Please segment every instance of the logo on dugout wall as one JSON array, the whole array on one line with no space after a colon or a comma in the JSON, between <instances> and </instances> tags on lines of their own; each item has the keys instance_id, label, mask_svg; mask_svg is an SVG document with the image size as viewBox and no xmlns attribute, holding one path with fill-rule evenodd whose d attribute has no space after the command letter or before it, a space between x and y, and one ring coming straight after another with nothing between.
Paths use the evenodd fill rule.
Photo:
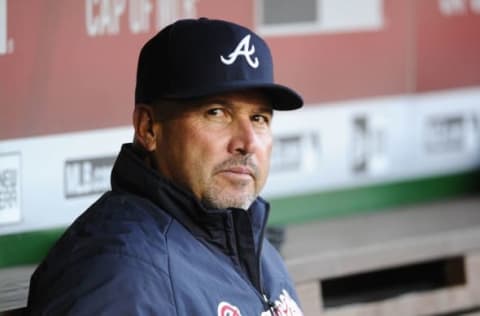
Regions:
<instances>
[{"instance_id":1,"label":"logo on dugout wall","mask_svg":"<svg viewBox=\"0 0 480 316\"><path fill-rule=\"evenodd\" d=\"M12 223L20 220L20 176L21 172L20 155L19 153L13 153L11 154L0 154L0 224Z\"/></svg>"},{"instance_id":2,"label":"logo on dugout wall","mask_svg":"<svg viewBox=\"0 0 480 316\"><path fill-rule=\"evenodd\" d=\"M64 191L66 199L92 195L94 195L102 193L110 189L110 175L115 160L115 156L108 156L106 157L102 157L86 159L69 160L65 162L64 171Z\"/></svg>"},{"instance_id":3,"label":"logo on dugout wall","mask_svg":"<svg viewBox=\"0 0 480 316\"><path fill-rule=\"evenodd\" d=\"M438 0L438 5L440 12L444 15L449 16L453 16L466 15L470 13L476 14L480 14L480 0Z\"/></svg>"},{"instance_id":4,"label":"logo on dugout wall","mask_svg":"<svg viewBox=\"0 0 480 316\"><path fill-rule=\"evenodd\" d=\"M386 125L383 117L379 116L374 116L360 115L353 118L352 127L352 149L351 153L352 171L356 174L377 174L384 173L388 166L388 162L386 150L387 142Z\"/></svg>"},{"instance_id":5,"label":"logo on dugout wall","mask_svg":"<svg viewBox=\"0 0 480 316\"><path fill-rule=\"evenodd\" d=\"M85 14L86 30L88 35L93 37L120 34L122 23L126 23L130 32L134 34L146 33L155 30L151 28L160 29L174 21L181 18L192 18L196 17L196 2L199 0L183 0L179 1L175 0L85 0Z\"/></svg>"},{"instance_id":6,"label":"logo on dugout wall","mask_svg":"<svg viewBox=\"0 0 480 316\"><path fill-rule=\"evenodd\" d=\"M14 43L13 39L9 38L8 39L7 25L8 27L7 12L7 0L0 0L0 56L13 53L14 49Z\"/></svg>"},{"instance_id":7,"label":"logo on dugout wall","mask_svg":"<svg viewBox=\"0 0 480 316\"><path fill-rule=\"evenodd\" d=\"M272 174L288 172L311 171L318 167L321 153L320 135L312 130L311 132L291 134L289 135L276 136L274 139L273 151L271 157L271 170Z\"/></svg>"},{"instance_id":8,"label":"logo on dugout wall","mask_svg":"<svg viewBox=\"0 0 480 316\"><path fill-rule=\"evenodd\" d=\"M424 134L424 147L426 152L433 155L440 154L452 154L475 153L480 146L480 117L474 112L470 113L437 114L426 118Z\"/></svg>"}]
</instances>

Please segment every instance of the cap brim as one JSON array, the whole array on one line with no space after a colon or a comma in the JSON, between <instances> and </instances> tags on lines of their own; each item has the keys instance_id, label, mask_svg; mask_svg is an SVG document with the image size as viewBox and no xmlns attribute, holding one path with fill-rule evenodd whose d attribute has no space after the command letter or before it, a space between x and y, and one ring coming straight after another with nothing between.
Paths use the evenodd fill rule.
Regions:
<instances>
[{"instance_id":1,"label":"cap brim","mask_svg":"<svg viewBox=\"0 0 480 316\"><path fill-rule=\"evenodd\" d=\"M303 100L300 95L291 89L283 85L260 82L260 83L251 82L251 81L249 82L227 82L221 85L213 86L206 89L204 87L198 90L184 91L180 94L176 94L168 95L169 98L182 99L187 99L210 96L212 95L243 90L256 89L264 92L271 101L272 107L275 110L280 110L280 111L297 109L303 106Z\"/></svg>"}]
</instances>

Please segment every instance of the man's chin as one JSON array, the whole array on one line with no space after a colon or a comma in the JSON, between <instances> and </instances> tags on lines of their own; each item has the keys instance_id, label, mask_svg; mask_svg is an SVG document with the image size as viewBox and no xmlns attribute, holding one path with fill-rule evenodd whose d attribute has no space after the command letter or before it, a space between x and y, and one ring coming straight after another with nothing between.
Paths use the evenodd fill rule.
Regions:
<instances>
[{"instance_id":1,"label":"man's chin","mask_svg":"<svg viewBox=\"0 0 480 316\"><path fill-rule=\"evenodd\" d=\"M250 192L244 192L240 193L235 191L231 192L230 190L222 190L221 194L208 194L203 200L204 205L210 208L222 209L233 208L238 208L247 210L256 198L256 196Z\"/></svg>"}]
</instances>

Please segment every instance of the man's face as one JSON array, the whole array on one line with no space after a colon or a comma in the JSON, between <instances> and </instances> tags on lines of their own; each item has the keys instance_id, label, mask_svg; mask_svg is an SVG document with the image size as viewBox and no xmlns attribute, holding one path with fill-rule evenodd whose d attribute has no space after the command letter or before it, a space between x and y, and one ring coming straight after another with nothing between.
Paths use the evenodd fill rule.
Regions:
<instances>
[{"instance_id":1,"label":"man's face","mask_svg":"<svg viewBox=\"0 0 480 316\"><path fill-rule=\"evenodd\" d=\"M235 207L247 209L255 199L264 185L268 174L272 144L271 124L272 116L272 109L266 98L260 93L249 91L247 92L229 93L206 99L198 104L182 106L172 111L165 119L159 118L160 133L156 143L155 158L156 166L162 174L176 183L191 190L197 198L208 207L219 208Z\"/></svg>"}]
</instances>

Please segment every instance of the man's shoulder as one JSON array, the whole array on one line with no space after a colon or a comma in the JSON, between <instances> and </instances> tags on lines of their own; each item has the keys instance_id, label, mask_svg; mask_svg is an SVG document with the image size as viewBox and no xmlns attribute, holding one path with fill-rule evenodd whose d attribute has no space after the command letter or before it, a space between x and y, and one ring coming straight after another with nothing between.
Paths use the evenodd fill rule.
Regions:
<instances>
[{"instance_id":1,"label":"man's shoulder","mask_svg":"<svg viewBox=\"0 0 480 316\"><path fill-rule=\"evenodd\" d=\"M92 235L99 234L103 235L107 234L112 235L130 235L139 235L139 237L159 237L167 232L172 219L171 215L164 211L149 200L133 194L128 193L110 192L105 194L79 217L72 225L70 229L75 233L79 230L83 230Z\"/></svg>"},{"instance_id":2,"label":"man's shoulder","mask_svg":"<svg viewBox=\"0 0 480 316\"><path fill-rule=\"evenodd\" d=\"M72 226L77 225L81 226L89 222L102 222L107 227L101 227L109 231L116 232L116 224L130 224L132 228L143 228L145 225L153 227L156 232L165 233L169 226L172 218L170 214L157 206L152 201L137 195L129 193L109 191L100 198L77 219Z\"/></svg>"},{"instance_id":3,"label":"man's shoulder","mask_svg":"<svg viewBox=\"0 0 480 316\"><path fill-rule=\"evenodd\" d=\"M124 257L125 260L137 260L156 265L163 260L159 256L167 256L165 238L172 220L171 216L147 200L132 194L109 192L104 195L80 216L65 232L51 251L47 260L60 263L71 264L91 259L93 257L108 254L113 254ZM155 258L152 253L156 254Z\"/></svg>"},{"instance_id":4,"label":"man's shoulder","mask_svg":"<svg viewBox=\"0 0 480 316\"><path fill-rule=\"evenodd\" d=\"M31 286L31 292L34 296L51 294L40 294L47 288L53 288L57 289L76 286L76 275L84 276L83 282L103 282L102 278L118 275L133 282L150 275L168 275L168 261L169 255L166 242L166 236L172 221L171 216L147 200L130 194L107 192L73 223L51 249L32 277ZM137 271L129 275L128 271ZM94 275L90 272L95 270Z\"/></svg>"}]
</instances>

